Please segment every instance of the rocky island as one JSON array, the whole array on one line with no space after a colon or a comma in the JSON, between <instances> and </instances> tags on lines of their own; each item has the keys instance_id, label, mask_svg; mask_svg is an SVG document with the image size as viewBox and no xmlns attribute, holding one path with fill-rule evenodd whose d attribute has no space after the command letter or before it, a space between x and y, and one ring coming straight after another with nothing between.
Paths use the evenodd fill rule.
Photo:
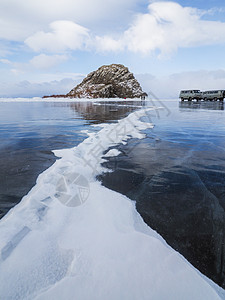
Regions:
<instances>
[{"instance_id":1,"label":"rocky island","mask_svg":"<svg viewBox=\"0 0 225 300\"><path fill-rule=\"evenodd\" d=\"M133 74L128 69L128 68L121 64L112 64L110 65L105 65L90 73L84 78L82 82L65 95L59 95L45 96L42 98L53 97L57 97L80 98L144 98L148 95L142 89L139 83L135 78Z\"/></svg>"}]
</instances>

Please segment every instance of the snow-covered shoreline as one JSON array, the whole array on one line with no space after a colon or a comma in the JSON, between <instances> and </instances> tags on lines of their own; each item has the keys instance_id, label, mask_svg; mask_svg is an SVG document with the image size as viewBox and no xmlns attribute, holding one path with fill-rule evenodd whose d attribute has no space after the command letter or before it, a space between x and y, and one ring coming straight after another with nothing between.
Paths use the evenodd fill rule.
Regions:
<instances>
[{"instance_id":1,"label":"snow-covered shoreline","mask_svg":"<svg viewBox=\"0 0 225 300\"><path fill-rule=\"evenodd\" d=\"M67 97L66 99L65 97L59 98L61 97L53 98L54 97L44 98L39 97L27 98L20 97L18 98L0 98L0 102L108 102L112 101L115 102L119 102L124 101L122 102L134 101L138 101L142 102L144 101L139 98L125 98L127 99L119 98L71 98Z\"/></svg>"},{"instance_id":2,"label":"snow-covered shoreline","mask_svg":"<svg viewBox=\"0 0 225 300\"><path fill-rule=\"evenodd\" d=\"M153 127L151 123L142 122L140 118L147 117L152 108L147 108L134 112L124 119L120 120L116 123L99 125L99 131L88 133L89 137L76 147L71 149L53 151L60 159L38 177L37 183L26 197L0 221L0 242L1 246L0 269L0 295L5 299L147 299L225 299L224 291L194 268L178 253L168 246L164 240L154 231L146 225L135 209L135 203L119 193L114 192L102 186L94 177L104 171L100 163L104 161L104 156L120 154L113 150L115 146L121 143L125 144L129 138L145 138L142 130Z\"/></svg>"},{"instance_id":3,"label":"snow-covered shoreline","mask_svg":"<svg viewBox=\"0 0 225 300\"><path fill-rule=\"evenodd\" d=\"M50 103L59 102L72 102L70 103L77 102L126 102L124 103L133 101L142 103L149 100L158 102L158 100L153 98L146 98L146 100L143 100L139 98L68 98L70 97L64 98L66 97L59 98L55 98L51 97L47 98L36 97L30 98L25 98L21 97L17 98L6 98L2 97L4 98L0 98L0 103L3 102L52 102ZM171 100L178 102L179 100L175 98L171 99L172 98L168 98L164 99L160 99L160 101L164 101Z\"/></svg>"}]
</instances>

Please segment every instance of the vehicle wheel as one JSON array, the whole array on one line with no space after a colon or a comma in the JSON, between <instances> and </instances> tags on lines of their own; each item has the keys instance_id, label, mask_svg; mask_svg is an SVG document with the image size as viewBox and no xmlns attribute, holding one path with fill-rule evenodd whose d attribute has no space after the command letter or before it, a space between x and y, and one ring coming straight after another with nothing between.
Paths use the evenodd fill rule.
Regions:
<instances>
[{"instance_id":1,"label":"vehicle wheel","mask_svg":"<svg viewBox=\"0 0 225 300\"><path fill-rule=\"evenodd\" d=\"M216 97L212 100L217 101L217 98Z\"/></svg>"},{"instance_id":2,"label":"vehicle wheel","mask_svg":"<svg viewBox=\"0 0 225 300\"><path fill-rule=\"evenodd\" d=\"M181 98L181 101L184 101L184 98Z\"/></svg>"},{"instance_id":3,"label":"vehicle wheel","mask_svg":"<svg viewBox=\"0 0 225 300\"><path fill-rule=\"evenodd\" d=\"M206 97L202 100L207 101L207 98Z\"/></svg>"},{"instance_id":4,"label":"vehicle wheel","mask_svg":"<svg viewBox=\"0 0 225 300\"><path fill-rule=\"evenodd\" d=\"M192 101L192 100L191 96L189 99L188 97L188 101Z\"/></svg>"},{"instance_id":5,"label":"vehicle wheel","mask_svg":"<svg viewBox=\"0 0 225 300\"><path fill-rule=\"evenodd\" d=\"M220 98L221 103L223 100L223 98Z\"/></svg>"}]
</instances>

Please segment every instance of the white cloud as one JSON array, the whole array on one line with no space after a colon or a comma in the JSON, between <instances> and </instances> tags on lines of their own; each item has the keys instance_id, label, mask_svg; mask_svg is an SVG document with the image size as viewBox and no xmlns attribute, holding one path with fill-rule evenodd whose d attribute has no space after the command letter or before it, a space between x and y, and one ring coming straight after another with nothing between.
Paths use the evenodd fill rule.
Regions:
<instances>
[{"instance_id":1,"label":"white cloud","mask_svg":"<svg viewBox=\"0 0 225 300\"><path fill-rule=\"evenodd\" d=\"M66 80L71 79L74 81L72 82L81 82L86 75L86 74L75 73L63 72L55 72L53 73L48 72L44 73L41 73L41 76L35 76L34 80L30 81L32 83L38 83L58 81Z\"/></svg>"},{"instance_id":2,"label":"white cloud","mask_svg":"<svg viewBox=\"0 0 225 300\"><path fill-rule=\"evenodd\" d=\"M0 59L0 62L4 64L11 65L11 61L10 61L7 59Z\"/></svg>"},{"instance_id":3,"label":"white cloud","mask_svg":"<svg viewBox=\"0 0 225 300\"><path fill-rule=\"evenodd\" d=\"M211 14L219 9L213 9L206 11L188 7L183 7L176 2L164 1L151 2L147 7L147 0L107 0L107 4L102 0L41 0L37 1L23 0L18 1L16 0L1 0L0 7L0 38L17 41L23 41L33 50L37 52L45 52L60 53L70 50L96 50L100 52L105 52L128 51L136 53L148 54L159 53L159 56L167 56L174 52L181 47L190 47L219 44L225 43L225 23L217 21L206 21L207 14ZM148 9L146 13L140 13L140 8L137 10L138 4L141 5L145 4Z\"/></svg>"},{"instance_id":4,"label":"white cloud","mask_svg":"<svg viewBox=\"0 0 225 300\"><path fill-rule=\"evenodd\" d=\"M31 67L33 67L37 69L49 69L67 60L69 58L65 55L51 55L41 54L32 58L29 63Z\"/></svg>"},{"instance_id":5,"label":"white cloud","mask_svg":"<svg viewBox=\"0 0 225 300\"><path fill-rule=\"evenodd\" d=\"M67 93L75 86L80 82L80 80L68 79L63 79L59 81L44 82L40 83L32 83L28 81L21 81L16 83L8 82L9 83L0 82L0 97L41 97L45 95L60 94L65 94Z\"/></svg>"},{"instance_id":6,"label":"white cloud","mask_svg":"<svg viewBox=\"0 0 225 300\"><path fill-rule=\"evenodd\" d=\"M138 14L132 25L123 33L121 35L119 39L114 39L110 36L106 37L98 38L99 48L105 51L106 49L114 51L116 44L116 49L122 50L127 49L132 52L137 52L145 54L151 54L155 52L159 52L161 56L170 54L177 50L180 47L191 47L207 45L220 44L225 43L225 23L216 21L208 21L201 19L202 15L206 14L207 12L188 7L183 7L175 2L154 2L148 5L149 12L145 14ZM105 46L104 41L108 42Z\"/></svg>"},{"instance_id":7,"label":"white cloud","mask_svg":"<svg viewBox=\"0 0 225 300\"><path fill-rule=\"evenodd\" d=\"M88 42L89 38L88 29L85 28L71 21L56 21L50 24L51 32L46 32L40 31L31 36L25 40L26 44L35 51L43 51L43 50L51 52L62 52L68 49L75 50L85 48Z\"/></svg>"},{"instance_id":8,"label":"white cloud","mask_svg":"<svg viewBox=\"0 0 225 300\"><path fill-rule=\"evenodd\" d=\"M225 80L225 70L215 70L211 71L203 70L188 72L183 72L169 75L169 76L156 77L149 74L139 74L135 76L139 81L144 91L148 92L151 91L159 98L178 98L180 90L187 89L214 90L212 89L223 89Z\"/></svg>"},{"instance_id":9,"label":"white cloud","mask_svg":"<svg viewBox=\"0 0 225 300\"><path fill-rule=\"evenodd\" d=\"M69 59L67 55L57 55L59 54L52 55L40 54L36 56L35 56L30 60L26 63L23 63L11 61L7 59L0 59L0 63L10 66L10 70L14 75L18 76L25 73L33 72L35 69L39 71L42 70L49 70L62 63Z\"/></svg>"},{"instance_id":10,"label":"white cloud","mask_svg":"<svg viewBox=\"0 0 225 300\"><path fill-rule=\"evenodd\" d=\"M32 23L29 23L24 20L23 19L20 23L19 20L15 20L9 16L9 20L4 14L0 13L0 39L2 39L10 41L23 41L27 36L28 35L35 31L39 27L32 25ZM0 4L0 8L1 10L1 6Z\"/></svg>"},{"instance_id":11,"label":"white cloud","mask_svg":"<svg viewBox=\"0 0 225 300\"><path fill-rule=\"evenodd\" d=\"M93 43L98 51L103 52L111 51L115 52L120 51L123 49L123 44L122 46L121 40L116 40L109 36L105 36L99 37L101 36L96 36L95 39L95 43Z\"/></svg>"},{"instance_id":12,"label":"white cloud","mask_svg":"<svg viewBox=\"0 0 225 300\"><path fill-rule=\"evenodd\" d=\"M16 41L22 41L33 34L38 31L45 31L48 27L48 25L56 20L66 20L74 22L93 29L97 28L101 32L105 30L105 28L109 29L108 24L112 25L112 31L119 23L119 26L127 24L128 20L134 13L136 4L139 3L146 2L146 0L106 0L108 1L102 0L44 0L34 1L28 0L0 0L0 38Z\"/></svg>"}]
</instances>

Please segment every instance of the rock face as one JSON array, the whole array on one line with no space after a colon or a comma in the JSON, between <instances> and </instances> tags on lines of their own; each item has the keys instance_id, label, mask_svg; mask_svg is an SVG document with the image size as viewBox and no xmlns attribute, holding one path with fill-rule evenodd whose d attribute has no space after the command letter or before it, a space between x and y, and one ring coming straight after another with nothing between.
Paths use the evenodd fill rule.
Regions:
<instances>
[{"instance_id":1,"label":"rock face","mask_svg":"<svg viewBox=\"0 0 225 300\"><path fill-rule=\"evenodd\" d=\"M101 67L97 70L88 74L86 78L78 85L69 92L66 96L76 98L116 98L114 97L123 98L143 98L148 95L144 92L143 93L141 86L135 78L133 74L129 72L128 68L120 64L113 64L107 65Z\"/></svg>"}]
</instances>

